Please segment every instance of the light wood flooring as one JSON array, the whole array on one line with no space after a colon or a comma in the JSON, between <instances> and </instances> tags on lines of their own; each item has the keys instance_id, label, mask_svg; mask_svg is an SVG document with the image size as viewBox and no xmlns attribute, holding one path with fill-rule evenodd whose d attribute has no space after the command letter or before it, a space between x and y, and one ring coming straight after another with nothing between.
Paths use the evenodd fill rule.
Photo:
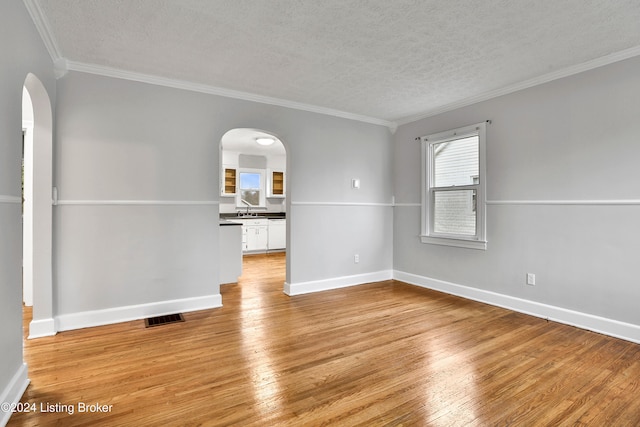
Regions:
<instances>
[{"instance_id":1,"label":"light wood flooring","mask_svg":"<svg viewBox=\"0 0 640 427\"><path fill-rule=\"evenodd\" d=\"M31 383L22 402L38 405L35 413L14 414L8 426L44 425L85 426L480 426L506 425L521 426L640 426L640 345L393 281L293 297L283 295L284 254L246 257L241 282L222 286L223 308L184 314L186 322L145 329L143 320L60 333L56 336L24 342ZM107 413L77 413L78 403L112 405ZM42 404L73 406L74 414L39 411Z\"/></svg>"}]
</instances>

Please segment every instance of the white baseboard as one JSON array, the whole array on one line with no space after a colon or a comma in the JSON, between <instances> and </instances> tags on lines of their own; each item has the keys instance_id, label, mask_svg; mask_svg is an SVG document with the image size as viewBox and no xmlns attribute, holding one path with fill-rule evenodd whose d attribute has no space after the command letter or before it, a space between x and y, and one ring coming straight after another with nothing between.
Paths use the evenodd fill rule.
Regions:
<instances>
[{"instance_id":1,"label":"white baseboard","mask_svg":"<svg viewBox=\"0 0 640 427\"><path fill-rule=\"evenodd\" d=\"M142 319L150 317L222 307L222 301L221 294L207 296L181 299L144 304L119 307L107 309L90 311L61 315L56 318L59 331L71 330L104 325Z\"/></svg>"},{"instance_id":2,"label":"white baseboard","mask_svg":"<svg viewBox=\"0 0 640 427\"><path fill-rule=\"evenodd\" d=\"M417 275L400 271L394 270L393 275L394 279L405 283L439 291L477 301L509 309L514 311L600 333L640 344L640 326L559 307L536 302L493 292Z\"/></svg>"},{"instance_id":3,"label":"white baseboard","mask_svg":"<svg viewBox=\"0 0 640 427\"><path fill-rule=\"evenodd\" d=\"M29 332L28 339L31 339L55 335L57 331L54 318L48 318L50 319L32 320L29 325Z\"/></svg>"},{"instance_id":4,"label":"white baseboard","mask_svg":"<svg viewBox=\"0 0 640 427\"><path fill-rule=\"evenodd\" d=\"M27 366L24 362L18 369L7 386L0 395L0 403L5 403L14 404L19 402L23 395L30 381L28 378L28 370ZM5 426L8 422L12 414L11 412L6 412L0 409L0 426Z\"/></svg>"},{"instance_id":5,"label":"white baseboard","mask_svg":"<svg viewBox=\"0 0 640 427\"><path fill-rule=\"evenodd\" d=\"M284 289L284 293L290 296L298 295L335 289L358 285L362 284L382 281L387 280L391 280L393 276L392 270L383 270L383 271L340 277L315 281L311 281L296 283L285 283Z\"/></svg>"}]
</instances>

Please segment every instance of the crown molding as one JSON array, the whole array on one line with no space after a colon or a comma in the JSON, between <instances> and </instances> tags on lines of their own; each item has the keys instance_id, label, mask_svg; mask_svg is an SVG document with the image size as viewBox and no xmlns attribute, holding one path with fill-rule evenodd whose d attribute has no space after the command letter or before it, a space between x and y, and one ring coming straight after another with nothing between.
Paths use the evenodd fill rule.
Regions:
<instances>
[{"instance_id":1,"label":"crown molding","mask_svg":"<svg viewBox=\"0 0 640 427\"><path fill-rule=\"evenodd\" d=\"M22 0L35 25L37 30L40 35L47 50L54 63L63 57L52 31L48 21L37 0Z\"/></svg>"},{"instance_id":2,"label":"crown molding","mask_svg":"<svg viewBox=\"0 0 640 427\"><path fill-rule=\"evenodd\" d=\"M383 126L393 130L396 124L389 121L328 108L250 93L190 82L182 80L168 78L114 68L74 61L66 60L66 70L80 72L133 81L179 89L231 98L305 111Z\"/></svg>"},{"instance_id":3,"label":"crown molding","mask_svg":"<svg viewBox=\"0 0 640 427\"><path fill-rule=\"evenodd\" d=\"M68 60L64 58L54 36L48 21L37 0L23 0L26 7L33 21L54 64L54 72L57 79L63 77L69 71L74 71L128 80L191 91L288 108L316 113L387 127L393 134L397 127L397 123L385 120L314 105L296 102L245 92L232 90L180 80L168 78L97 65Z\"/></svg>"},{"instance_id":4,"label":"crown molding","mask_svg":"<svg viewBox=\"0 0 640 427\"><path fill-rule=\"evenodd\" d=\"M44 12L37 0L22 0L32 19L54 64L55 78L61 78L69 71L75 71L185 90L294 109L342 118L387 127L393 135L399 126L505 95L607 65L640 55L640 45L607 55L518 83L471 97L426 111L422 113L391 121L328 108L245 92L169 78L69 60L63 57Z\"/></svg>"},{"instance_id":5,"label":"crown molding","mask_svg":"<svg viewBox=\"0 0 640 427\"><path fill-rule=\"evenodd\" d=\"M65 76L68 72L67 60L64 58L60 58L54 61L54 73L56 80L61 78Z\"/></svg>"},{"instance_id":6,"label":"crown molding","mask_svg":"<svg viewBox=\"0 0 640 427\"><path fill-rule=\"evenodd\" d=\"M495 90L471 97L430 110L417 115L410 116L396 120L397 125L403 125L450 111L495 98L563 78L594 69L640 55L640 46L631 48L568 67L527 80Z\"/></svg>"}]
</instances>

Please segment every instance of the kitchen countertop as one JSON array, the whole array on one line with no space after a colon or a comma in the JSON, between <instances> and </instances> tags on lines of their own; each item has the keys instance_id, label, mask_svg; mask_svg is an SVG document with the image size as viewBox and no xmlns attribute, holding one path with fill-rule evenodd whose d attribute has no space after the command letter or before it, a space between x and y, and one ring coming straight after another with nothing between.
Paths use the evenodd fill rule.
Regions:
<instances>
[{"instance_id":1,"label":"kitchen countertop","mask_svg":"<svg viewBox=\"0 0 640 427\"><path fill-rule=\"evenodd\" d=\"M237 219L286 219L286 213L274 212L263 212L253 216L239 216L235 213L220 213L220 221L225 221Z\"/></svg>"},{"instance_id":2,"label":"kitchen countertop","mask_svg":"<svg viewBox=\"0 0 640 427\"><path fill-rule=\"evenodd\" d=\"M234 222L233 220L240 219L250 219L248 220L257 219L286 219L286 213L274 212L263 212L253 216L239 216L235 213L221 213L219 219L219 226L241 226L242 224L238 222Z\"/></svg>"},{"instance_id":3,"label":"kitchen countertop","mask_svg":"<svg viewBox=\"0 0 640 427\"><path fill-rule=\"evenodd\" d=\"M228 221L224 219L221 218L219 221L219 225L222 226L241 226L242 224L236 222Z\"/></svg>"}]
</instances>

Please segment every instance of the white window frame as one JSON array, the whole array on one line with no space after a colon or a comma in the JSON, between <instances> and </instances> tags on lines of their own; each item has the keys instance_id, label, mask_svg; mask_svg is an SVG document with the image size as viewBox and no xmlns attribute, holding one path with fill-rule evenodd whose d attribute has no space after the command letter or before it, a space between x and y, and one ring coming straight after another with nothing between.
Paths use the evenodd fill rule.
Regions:
<instances>
[{"instance_id":1,"label":"white window frame","mask_svg":"<svg viewBox=\"0 0 640 427\"><path fill-rule=\"evenodd\" d=\"M421 239L422 243L486 250L487 246L486 231L486 122L480 123L421 137L422 155L422 214ZM435 187L434 163L435 159L434 148L436 144L465 138L477 134L479 142L479 182L475 184L443 187ZM459 234L447 234L434 232L434 192L442 189L455 190L476 190L476 234L472 236Z\"/></svg>"},{"instance_id":2,"label":"white window frame","mask_svg":"<svg viewBox=\"0 0 640 427\"><path fill-rule=\"evenodd\" d=\"M239 168L238 173L237 179L238 181L236 193L236 207L239 208L246 209L247 207L242 201L242 191L240 181L240 174L245 173L260 174L260 198L259 205L253 205L249 208L266 208L266 197L265 172L263 169Z\"/></svg>"}]
</instances>

